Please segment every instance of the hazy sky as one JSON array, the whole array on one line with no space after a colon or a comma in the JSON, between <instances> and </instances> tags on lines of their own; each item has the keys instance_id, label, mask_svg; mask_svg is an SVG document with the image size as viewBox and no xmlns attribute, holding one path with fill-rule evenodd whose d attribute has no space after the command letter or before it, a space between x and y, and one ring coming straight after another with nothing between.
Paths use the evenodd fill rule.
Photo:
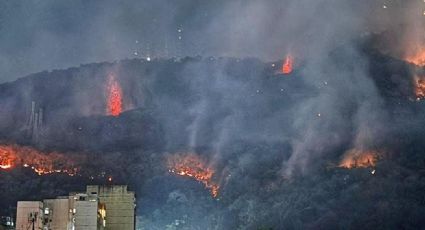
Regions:
<instances>
[{"instance_id":1,"label":"hazy sky","mask_svg":"<svg viewBox=\"0 0 425 230\"><path fill-rule=\"evenodd\" d=\"M133 0L121 1L77 0L69 1L47 0L0 0L0 82L9 81L34 72L74 66L85 63L116 60L127 58L153 56L180 56L184 55L256 57L272 60L280 57L290 50L300 49L318 39L348 38L362 30L369 30L377 24L397 24L394 18L385 14L392 9L402 10L407 7L408 3L425 4L418 0L395 0L391 1L347 0L271 0L267 1L253 0L216 0L212 1L200 0Z\"/></svg>"}]
</instances>

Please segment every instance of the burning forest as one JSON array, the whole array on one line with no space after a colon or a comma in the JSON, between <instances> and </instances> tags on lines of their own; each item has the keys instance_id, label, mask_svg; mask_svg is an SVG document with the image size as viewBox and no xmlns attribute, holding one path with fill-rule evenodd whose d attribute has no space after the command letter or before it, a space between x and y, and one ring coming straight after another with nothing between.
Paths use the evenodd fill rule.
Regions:
<instances>
[{"instance_id":1,"label":"burning forest","mask_svg":"<svg viewBox=\"0 0 425 230\"><path fill-rule=\"evenodd\" d=\"M119 78L109 76L107 83L107 113L102 116L73 117L67 120L57 115L64 107L55 108L48 101L39 99L44 114L43 127L37 140L41 143L51 143L48 149L74 147L77 152L87 152L93 150L93 154L80 154L40 151L35 147L3 144L0 148L0 174L11 184L20 168L27 172L32 171L40 181L51 180L60 176L78 180L72 182L75 187L82 181L110 184L125 183L137 188L142 197L137 204L144 207L137 215L152 222L143 222L151 229L160 229L175 220L192 221L190 226L216 226L215 220L223 218L222 224L230 222L240 226L253 226L257 223L263 223L267 226L290 226L294 213L303 212L307 205L316 204L313 197L317 196L332 197L327 186L338 188L340 193L348 193L353 196L339 196L335 203L353 202L354 193L362 196L362 200L356 200L355 204L364 205L373 202L374 194L382 194L378 187L370 186L370 173L364 176L355 174L363 170L350 170L356 168L372 170L373 179L385 184L394 177L396 172L388 171L390 159L380 160L384 157L379 149L354 149L342 152L357 134L354 128L361 130L368 126L367 135L376 135L374 129L379 130L381 134L369 139L392 144L394 149L399 149L401 159L408 155L421 160L421 155L409 146L420 146L422 142L412 133L405 131L403 127L412 124L422 124L414 110L422 114L421 103L413 103L401 97L395 99L404 105L392 104L393 97L379 98L387 103L374 102L381 94L374 94L374 79L380 79L379 74L393 69L392 60L382 63L378 74L353 80L341 73L316 79L321 84L317 87L311 85L303 69L291 72L292 78L275 78L276 70L269 68L269 64L248 60L226 59L187 59L177 63L163 74L144 75L148 68L162 70L170 63L166 61L152 61L148 64L136 60L122 61L116 65L125 66L136 82L147 82L143 89L154 97L147 106L123 111L123 72ZM204 65L228 71L229 75L223 76L221 72L210 71L205 74L198 74ZM341 170L333 168L322 174L318 168L336 162ZM331 203L318 203L314 210L334 210ZM387 112L393 110L397 122L388 127ZM178 153L183 145L202 153ZM312 213L310 224L316 224L321 215ZM352 206L343 206L341 213L353 212ZM52 130L62 130L53 137L45 134ZM95 69L103 69L104 63L89 67ZM20 130L20 126L10 126L9 130ZM393 199L400 194L389 194L388 199ZM163 90L164 81L172 88ZM257 221L248 222L242 214ZM86 66L82 73L92 72ZM265 213L267 217L257 216L259 212ZM104 87L104 78L97 83ZM414 94L419 98L423 96L419 91ZM397 141L387 138L387 132ZM273 219L273 223L267 225L269 217ZM387 90L388 84L384 84L381 89ZM346 61L338 57L334 62ZM307 109L301 106L305 103L309 105ZM51 142L41 142L48 137ZM288 216L280 219L285 211ZM417 80L419 90L422 82ZM158 212L162 218L155 219ZM315 194L320 190L325 194ZM401 165L396 167L412 167Z\"/></svg>"},{"instance_id":2,"label":"burning forest","mask_svg":"<svg viewBox=\"0 0 425 230\"><path fill-rule=\"evenodd\" d=\"M0 216L16 213L16 201L48 199L79 191L88 184L111 185L128 185L137 195L136 224L127 224L131 228L157 230L311 229L422 229L425 225L425 205L423 193L425 186L425 54L420 44L424 44L424 1L316 0L224 1L205 3L198 1L163 1L154 4L146 0L130 0L125 5L112 2L91 3L29 0L24 2L0 1L0 49L0 100L0 180Z\"/></svg>"},{"instance_id":3,"label":"burning forest","mask_svg":"<svg viewBox=\"0 0 425 230\"><path fill-rule=\"evenodd\" d=\"M199 156L190 152L189 154L180 154L170 155L167 159L167 163L169 170L169 172L179 176L191 178L203 184L206 189L210 190L211 196L215 198L218 196L220 185L214 181L216 174L215 170L205 161Z\"/></svg>"},{"instance_id":4,"label":"burning forest","mask_svg":"<svg viewBox=\"0 0 425 230\"><path fill-rule=\"evenodd\" d=\"M80 167L79 165L83 162L84 156L71 156L56 152L49 152L45 153L38 150L34 148L26 146L19 146L15 144L4 144L0 146L0 169L12 169L16 167L22 167L29 168L39 175L42 175L56 173L61 173L66 174L70 176L75 176L79 171Z\"/></svg>"}]
</instances>

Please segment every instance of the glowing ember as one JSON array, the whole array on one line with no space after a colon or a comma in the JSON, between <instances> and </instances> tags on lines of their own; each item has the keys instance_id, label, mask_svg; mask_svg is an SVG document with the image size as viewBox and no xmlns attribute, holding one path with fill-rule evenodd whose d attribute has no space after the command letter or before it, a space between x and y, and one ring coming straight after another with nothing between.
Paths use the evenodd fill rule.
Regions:
<instances>
[{"instance_id":1,"label":"glowing ember","mask_svg":"<svg viewBox=\"0 0 425 230\"><path fill-rule=\"evenodd\" d=\"M356 149L354 149L347 152L342 160L339 165L339 167L348 168L348 169L353 168L370 167L375 166L377 160L379 156L378 152L372 151L363 151Z\"/></svg>"},{"instance_id":2,"label":"glowing ember","mask_svg":"<svg viewBox=\"0 0 425 230\"><path fill-rule=\"evenodd\" d=\"M425 98L425 79L422 77L415 77L414 80L414 88L416 99L417 101L421 100Z\"/></svg>"},{"instance_id":3,"label":"glowing ember","mask_svg":"<svg viewBox=\"0 0 425 230\"><path fill-rule=\"evenodd\" d=\"M293 57L291 55L287 55L283 63L282 68L282 73L284 74L288 74L292 73L293 69Z\"/></svg>"},{"instance_id":4,"label":"glowing ember","mask_svg":"<svg viewBox=\"0 0 425 230\"><path fill-rule=\"evenodd\" d=\"M112 75L109 75L108 84L108 93L107 97L108 114L114 116L118 116L121 114L122 110L122 91L121 87L116 79L115 75L110 74Z\"/></svg>"},{"instance_id":5,"label":"glowing ember","mask_svg":"<svg viewBox=\"0 0 425 230\"><path fill-rule=\"evenodd\" d=\"M33 148L29 147L23 147L16 145L0 145L0 169L6 169L13 168L19 165L24 166L22 167L30 168L39 175L49 174L54 173L64 173L70 176L74 176L77 172L79 168L73 167L76 160L63 154L58 153L54 152L48 153L43 153Z\"/></svg>"},{"instance_id":6,"label":"glowing ember","mask_svg":"<svg viewBox=\"0 0 425 230\"><path fill-rule=\"evenodd\" d=\"M201 159L198 155L192 154L186 154L184 155L179 154L170 156L167 160L169 171L170 172L178 175L192 178L202 183L206 188L210 190L212 196L217 198L219 190L219 185L213 181L213 177L215 170L207 166L206 162Z\"/></svg>"}]
</instances>

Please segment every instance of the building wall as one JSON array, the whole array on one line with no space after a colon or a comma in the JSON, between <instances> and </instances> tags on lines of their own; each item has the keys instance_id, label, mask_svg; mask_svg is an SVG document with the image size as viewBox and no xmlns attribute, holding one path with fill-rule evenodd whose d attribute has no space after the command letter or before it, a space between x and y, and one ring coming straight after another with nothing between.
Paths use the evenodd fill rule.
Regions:
<instances>
[{"instance_id":1,"label":"building wall","mask_svg":"<svg viewBox=\"0 0 425 230\"><path fill-rule=\"evenodd\" d=\"M17 206L16 230L25 230L32 229L32 224L29 220L30 213L31 214L37 214L37 217L34 223L35 229L40 230L43 228L43 203L38 201L18 201Z\"/></svg>"},{"instance_id":2,"label":"building wall","mask_svg":"<svg viewBox=\"0 0 425 230\"><path fill-rule=\"evenodd\" d=\"M96 196L89 196L86 194L78 194L69 197L70 208L72 213L71 218L71 226L73 225L75 230L98 230L98 201Z\"/></svg>"},{"instance_id":3,"label":"building wall","mask_svg":"<svg viewBox=\"0 0 425 230\"><path fill-rule=\"evenodd\" d=\"M99 198L99 202L103 203L106 207L106 230L135 230L135 196L134 192L127 191L127 186L123 185L103 186L99 186L91 185L87 187L87 194L97 194Z\"/></svg>"},{"instance_id":4,"label":"building wall","mask_svg":"<svg viewBox=\"0 0 425 230\"><path fill-rule=\"evenodd\" d=\"M47 219L48 220L45 227L49 229L56 230L68 230L69 222L70 222L69 217L69 201L68 197L62 197L64 198L48 199L44 200L44 213L45 219Z\"/></svg>"}]
</instances>

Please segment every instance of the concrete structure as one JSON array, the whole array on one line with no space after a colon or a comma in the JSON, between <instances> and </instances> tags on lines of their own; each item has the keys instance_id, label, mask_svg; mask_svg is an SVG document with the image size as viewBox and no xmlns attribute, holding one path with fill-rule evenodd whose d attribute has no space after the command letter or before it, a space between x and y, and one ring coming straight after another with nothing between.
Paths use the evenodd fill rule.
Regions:
<instances>
[{"instance_id":1,"label":"concrete structure","mask_svg":"<svg viewBox=\"0 0 425 230\"><path fill-rule=\"evenodd\" d=\"M55 199L46 199L43 201L44 205L44 213L45 225L44 227L48 229L61 230L65 230L70 229L69 205L69 197L65 196L63 197L59 197Z\"/></svg>"},{"instance_id":2,"label":"concrete structure","mask_svg":"<svg viewBox=\"0 0 425 230\"><path fill-rule=\"evenodd\" d=\"M78 193L69 197L69 201L70 213L71 213L70 218L71 229L86 230L98 230L103 229L105 223L104 216L100 221L97 217L101 218L99 207L100 207L97 195L94 195L82 193Z\"/></svg>"},{"instance_id":3,"label":"concrete structure","mask_svg":"<svg viewBox=\"0 0 425 230\"><path fill-rule=\"evenodd\" d=\"M34 223L34 229L43 230L135 230L135 196L134 192L127 191L127 186L122 185L116 186L94 186L87 186L87 191L83 193L72 193L68 196L57 197L56 199L46 199L42 202L36 201L19 201L17 209L17 217L16 230L31 230Z\"/></svg>"},{"instance_id":4,"label":"concrete structure","mask_svg":"<svg viewBox=\"0 0 425 230\"><path fill-rule=\"evenodd\" d=\"M97 195L91 195L83 193L75 193L72 195L63 197L59 197L55 199L47 199L43 202L35 201L19 201L17 211L17 224L19 224L16 229L23 230L33 230L32 226L34 221L34 229L41 230L104 230L106 213L105 206L99 203Z\"/></svg>"},{"instance_id":5,"label":"concrete structure","mask_svg":"<svg viewBox=\"0 0 425 230\"><path fill-rule=\"evenodd\" d=\"M17 206L16 226L16 230L30 230L34 229L39 230L43 229L43 203L38 201L18 201Z\"/></svg>"},{"instance_id":6,"label":"concrete structure","mask_svg":"<svg viewBox=\"0 0 425 230\"><path fill-rule=\"evenodd\" d=\"M106 221L105 230L135 230L135 196L134 192L128 191L126 185L101 186L95 185L88 185L87 188L87 194L96 195L98 196L100 202L105 205L106 209Z\"/></svg>"}]
</instances>

